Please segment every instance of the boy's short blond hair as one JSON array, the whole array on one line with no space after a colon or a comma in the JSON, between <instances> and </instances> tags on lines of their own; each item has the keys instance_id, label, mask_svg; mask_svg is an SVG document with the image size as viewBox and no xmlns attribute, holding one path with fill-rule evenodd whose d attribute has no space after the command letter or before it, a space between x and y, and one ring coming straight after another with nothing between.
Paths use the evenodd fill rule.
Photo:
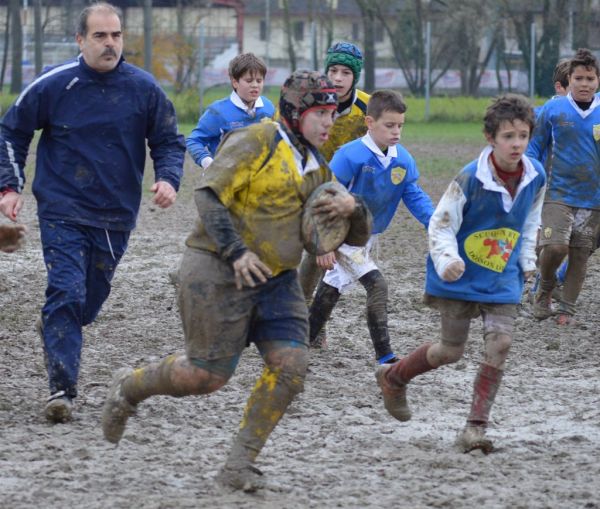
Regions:
<instances>
[{"instance_id":1,"label":"boy's short blond hair","mask_svg":"<svg viewBox=\"0 0 600 509\"><path fill-rule=\"evenodd\" d=\"M408 110L406 104L404 101L401 93L393 90L385 89L383 90L379 90L373 93L370 98L367 107L367 111L366 115L371 117L375 120L381 117L385 111L389 111L399 113L404 113Z\"/></svg>"},{"instance_id":2,"label":"boy's short blond hair","mask_svg":"<svg viewBox=\"0 0 600 509\"><path fill-rule=\"evenodd\" d=\"M484 125L483 129L484 133L495 139L501 123L505 121L513 123L516 120L521 120L529 126L530 135L535 125L535 116L531 104L527 98L519 94L505 94L494 99L492 103L487 109L484 118Z\"/></svg>"},{"instance_id":3,"label":"boy's short blond hair","mask_svg":"<svg viewBox=\"0 0 600 509\"><path fill-rule=\"evenodd\" d=\"M265 78L267 71L267 67L263 60L252 53L244 53L237 56L230 61L228 70L230 79L239 80L242 76L248 72L252 74L257 74Z\"/></svg>"}]
</instances>

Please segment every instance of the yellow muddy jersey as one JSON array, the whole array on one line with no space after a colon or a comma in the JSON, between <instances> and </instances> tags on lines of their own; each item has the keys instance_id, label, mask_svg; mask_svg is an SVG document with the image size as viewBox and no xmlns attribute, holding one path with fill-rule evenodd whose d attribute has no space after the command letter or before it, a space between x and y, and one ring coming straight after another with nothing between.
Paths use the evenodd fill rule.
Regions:
<instances>
[{"instance_id":1,"label":"yellow muddy jersey","mask_svg":"<svg viewBox=\"0 0 600 509\"><path fill-rule=\"evenodd\" d=\"M355 99L351 107L344 111L336 119L329 133L329 138L325 144L319 149L325 160L329 162L333 156L334 152L341 146L365 135L367 131L365 120L367 108L367 104L370 98L370 95L356 88Z\"/></svg>"},{"instance_id":2,"label":"yellow muddy jersey","mask_svg":"<svg viewBox=\"0 0 600 509\"><path fill-rule=\"evenodd\" d=\"M265 120L260 123L230 132L224 139L214 161L203 173L198 189L210 188L228 209L234 226L240 234L247 247L256 254L276 275L283 271L296 268L300 263L303 247L301 236L301 219L304 204L313 190L321 184L331 180L331 174L327 166L310 153L306 165L302 167L301 157L277 122ZM216 246L204 227L200 218L185 244L191 247L217 252Z\"/></svg>"}]
</instances>

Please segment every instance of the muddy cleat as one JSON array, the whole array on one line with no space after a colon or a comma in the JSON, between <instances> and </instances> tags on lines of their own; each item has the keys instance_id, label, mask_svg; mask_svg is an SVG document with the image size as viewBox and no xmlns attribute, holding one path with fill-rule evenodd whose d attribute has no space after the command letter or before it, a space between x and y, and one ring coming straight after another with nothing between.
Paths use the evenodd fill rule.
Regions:
<instances>
[{"instance_id":1,"label":"muddy cleat","mask_svg":"<svg viewBox=\"0 0 600 509\"><path fill-rule=\"evenodd\" d=\"M400 385L393 385L387 380L386 375L387 372L394 364L382 364L376 371L375 375L377 382L381 389L386 410L396 419L403 422L411 419L411 414L406 397L406 384Z\"/></svg>"},{"instance_id":2,"label":"muddy cleat","mask_svg":"<svg viewBox=\"0 0 600 509\"><path fill-rule=\"evenodd\" d=\"M134 372L131 368L122 368L115 373L103 408L102 417L102 426L105 439L112 443L118 444L124 432L128 418L135 414L136 406L128 402L122 392L123 381Z\"/></svg>"},{"instance_id":3,"label":"muddy cleat","mask_svg":"<svg viewBox=\"0 0 600 509\"><path fill-rule=\"evenodd\" d=\"M264 480L260 478L263 476L262 471L250 464L236 468L224 466L216 477L216 481L222 486L250 493L254 492L264 487Z\"/></svg>"},{"instance_id":4,"label":"muddy cleat","mask_svg":"<svg viewBox=\"0 0 600 509\"><path fill-rule=\"evenodd\" d=\"M486 429L482 426L471 426L467 425L457 438L456 443L462 452L466 453L478 449L487 454L493 451L493 445L491 440L485 436Z\"/></svg>"},{"instance_id":5,"label":"muddy cleat","mask_svg":"<svg viewBox=\"0 0 600 509\"><path fill-rule=\"evenodd\" d=\"M535 318L539 320L543 320L549 318L553 313L551 304L552 298L552 291L548 291L542 290L541 286L539 286L533 298L532 309L532 313Z\"/></svg>"},{"instance_id":6,"label":"muddy cleat","mask_svg":"<svg viewBox=\"0 0 600 509\"><path fill-rule=\"evenodd\" d=\"M71 398L66 395L65 391L59 391L48 398L45 408L45 415L47 420L52 423L65 423L71 421L72 417L72 408L73 406Z\"/></svg>"}]
</instances>

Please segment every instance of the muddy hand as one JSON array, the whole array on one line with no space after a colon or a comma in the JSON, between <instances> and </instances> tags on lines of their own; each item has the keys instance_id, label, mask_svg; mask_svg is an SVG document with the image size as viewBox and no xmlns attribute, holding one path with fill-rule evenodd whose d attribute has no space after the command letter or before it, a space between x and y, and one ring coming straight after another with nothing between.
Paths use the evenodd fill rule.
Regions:
<instances>
[{"instance_id":1,"label":"muddy hand","mask_svg":"<svg viewBox=\"0 0 600 509\"><path fill-rule=\"evenodd\" d=\"M444 281L449 282L453 282L459 279L463 274L465 270L465 265L463 260L457 260L450 263L446 268L443 273L441 277Z\"/></svg>"},{"instance_id":2,"label":"muddy hand","mask_svg":"<svg viewBox=\"0 0 600 509\"><path fill-rule=\"evenodd\" d=\"M155 195L153 200L155 204L162 208L167 208L171 206L176 200L176 192L172 185L167 182L163 181L158 181L151 187L150 191L156 194Z\"/></svg>"},{"instance_id":3,"label":"muddy hand","mask_svg":"<svg viewBox=\"0 0 600 509\"><path fill-rule=\"evenodd\" d=\"M5 216L14 222L23 205L23 197L19 194L15 192L9 192L0 198L0 212Z\"/></svg>"},{"instance_id":4,"label":"muddy hand","mask_svg":"<svg viewBox=\"0 0 600 509\"><path fill-rule=\"evenodd\" d=\"M336 260L335 252L330 252L325 254L317 256L316 259L317 266L322 269L329 270L333 269L335 264Z\"/></svg>"},{"instance_id":5,"label":"muddy hand","mask_svg":"<svg viewBox=\"0 0 600 509\"><path fill-rule=\"evenodd\" d=\"M535 277L536 273L535 269L531 271L528 271L524 272L524 282L527 283L531 283Z\"/></svg>"},{"instance_id":6,"label":"muddy hand","mask_svg":"<svg viewBox=\"0 0 600 509\"><path fill-rule=\"evenodd\" d=\"M262 262L256 254L250 251L246 251L242 256L233 262L233 266L235 275L236 287L239 291L244 286L255 287L257 284L256 279L260 283L265 283L272 274L271 270Z\"/></svg>"},{"instance_id":7,"label":"muddy hand","mask_svg":"<svg viewBox=\"0 0 600 509\"><path fill-rule=\"evenodd\" d=\"M314 211L326 221L334 221L339 217L349 217L354 211L356 204L354 197L348 193L341 193L333 189L328 189L326 196L319 199L314 202L313 207Z\"/></svg>"},{"instance_id":8,"label":"muddy hand","mask_svg":"<svg viewBox=\"0 0 600 509\"><path fill-rule=\"evenodd\" d=\"M23 244L25 237L26 229L25 225L0 225L0 251L8 253L14 252Z\"/></svg>"}]
</instances>

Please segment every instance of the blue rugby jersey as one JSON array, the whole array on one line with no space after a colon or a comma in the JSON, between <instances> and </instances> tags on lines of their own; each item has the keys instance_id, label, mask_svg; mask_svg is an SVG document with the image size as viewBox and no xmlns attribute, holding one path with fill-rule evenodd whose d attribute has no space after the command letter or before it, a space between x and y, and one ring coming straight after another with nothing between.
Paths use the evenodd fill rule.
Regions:
<instances>
[{"instance_id":1,"label":"blue rugby jersey","mask_svg":"<svg viewBox=\"0 0 600 509\"><path fill-rule=\"evenodd\" d=\"M381 233L388 227L399 205L401 200L416 219L427 227L433 210L433 205L430 198L417 183L419 173L414 159L402 145L398 144L388 148L387 159L377 148L368 133L363 137L346 144L337 150L330 163L330 167L336 179L352 192L363 197L373 216L373 234ZM381 159L385 160L386 164L382 163Z\"/></svg>"},{"instance_id":2,"label":"blue rugby jersey","mask_svg":"<svg viewBox=\"0 0 600 509\"><path fill-rule=\"evenodd\" d=\"M528 156L541 160L548 148L552 146L552 170L548 180L546 195L546 201L565 204L572 207L592 209L600 209L600 97L596 96L589 110L580 110L570 95L556 98L545 104L542 109L527 152Z\"/></svg>"}]
</instances>

